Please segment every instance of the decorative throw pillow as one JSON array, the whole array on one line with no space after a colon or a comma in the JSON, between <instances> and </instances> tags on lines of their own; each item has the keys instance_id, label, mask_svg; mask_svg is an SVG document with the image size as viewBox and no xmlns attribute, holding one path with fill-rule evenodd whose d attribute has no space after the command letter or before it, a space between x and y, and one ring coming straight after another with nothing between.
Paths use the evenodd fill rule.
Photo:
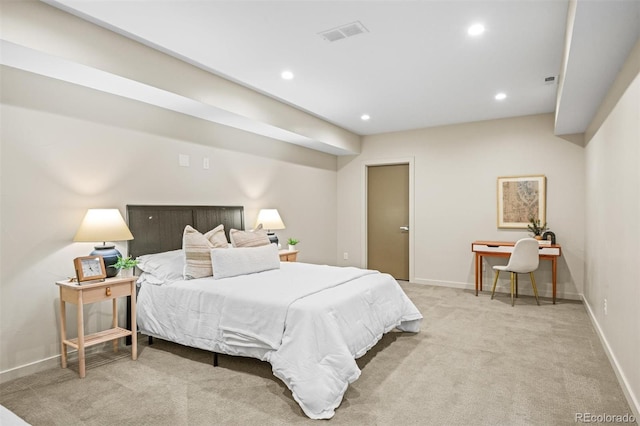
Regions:
<instances>
[{"instance_id":1,"label":"decorative throw pillow","mask_svg":"<svg viewBox=\"0 0 640 426\"><path fill-rule=\"evenodd\" d=\"M267 230L262 229L262 224L259 224L254 230L248 231L244 231L233 229L230 230L230 240L234 248L245 247L257 247L271 244L266 231Z\"/></svg>"},{"instance_id":2,"label":"decorative throw pillow","mask_svg":"<svg viewBox=\"0 0 640 426\"><path fill-rule=\"evenodd\" d=\"M210 252L212 248L228 248L228 243L224 231L224 227L222 224L203 235L188 224L185 228L183 234L184 270L183 274L185 279L192 279L206 277L213 275Z\"/></svg>"},{"instance_id":3,"label":"decorative throw pillow","mask_svg":"<svg viewBox=\"0 0 640 426\"><path fill-rule=\"evenodd\" d=\"M261 272L280 268L280 260L277 246L273 243L265 246L255 247L234 248L226 250L216 249L211 250L212 265L214 272L214 279L219 279Z\"/></svg>"}]
</instances>

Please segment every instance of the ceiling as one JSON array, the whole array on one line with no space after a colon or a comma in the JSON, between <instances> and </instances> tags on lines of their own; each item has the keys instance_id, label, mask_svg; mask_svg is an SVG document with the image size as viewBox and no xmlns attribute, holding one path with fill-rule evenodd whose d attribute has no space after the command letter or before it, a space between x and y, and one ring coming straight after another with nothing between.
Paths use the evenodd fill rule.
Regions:
<instances>
[{"instance_id":1,"label":"ceiling","mask_svg":"<svg viewBox=\"0 0 640 426\"><path fill-rule=\"evenodd\" d=\"M204 0L194 1L106 0L47 0L46 2L307 112L360 135L367 135L457 123L552 112L556 111L558 83L545 83L545 78L562 74L569 0L509 0L342 1ZM583 132L639 36L640 28L640 2L636 0L578 0L557 117L556 134ZM356 22L365 28L363 33L331 42L320 36L321 32ZM483 23L487 31L476 37L468 36L467 29L473 23ZM283 80L280 75L284 69L294 72L293 80ZM507 98L498 102L493 96L503 91ZM367 122L360 118L364 113L371 117Z\"/></svg>"}]
</instances>

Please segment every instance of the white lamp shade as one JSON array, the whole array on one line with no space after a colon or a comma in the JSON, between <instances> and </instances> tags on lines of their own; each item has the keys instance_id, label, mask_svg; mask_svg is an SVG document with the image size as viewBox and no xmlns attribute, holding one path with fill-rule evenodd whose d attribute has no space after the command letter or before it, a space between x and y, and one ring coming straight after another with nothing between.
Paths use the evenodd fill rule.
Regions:
<instances>
[{"instance_id":1,"label":"white lamp shade","mask_svg":"<svg viewBox=\"0 0 640 426\"><path fill-rule=\"evenodd\" d=\"M73 240L75 242L98 242L131 240L134 238L124 220L118 209L89 209L86 214Z\"/></svg>"},{"instance_id":2,"label":"white lamp shade","mask_svg":"<svg viewBox=\"0 0 640 426\"><path fill-rule=\"evenodd\" d=\"M256 223L257 227L260 223L264 229L271 230L285 229L285 226L277 210L278 209L260 209Z\"/></svg>"}]
</instances>

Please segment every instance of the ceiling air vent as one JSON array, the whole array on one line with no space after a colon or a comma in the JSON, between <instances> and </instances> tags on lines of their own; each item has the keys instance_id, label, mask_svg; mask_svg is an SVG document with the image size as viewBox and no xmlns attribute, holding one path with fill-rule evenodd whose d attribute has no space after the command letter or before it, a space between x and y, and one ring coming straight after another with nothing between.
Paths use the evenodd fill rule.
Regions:
<instances>
[{"instance_id":1,"label":"ceiling air vent","mask_svg":"<svg viewBox=\"0 0 640 426\"><path fill-rule=\"evenodd\" d=\"M319 33L319 35L327 41L332 42L364 33L369 31L358 21L351 23Z\"/></svg>"},{"instance_id":2,"label":"ceiling air vent","mask_svg":"<svg viewBox=\"0 0 640 426\"><path fill-rule=\"evenodd\" d=\"M556 76L548 76L550 77L545 77L544 82L544 84L548 85L555 84L556 80Z\"/></svg>"}]
</instances>

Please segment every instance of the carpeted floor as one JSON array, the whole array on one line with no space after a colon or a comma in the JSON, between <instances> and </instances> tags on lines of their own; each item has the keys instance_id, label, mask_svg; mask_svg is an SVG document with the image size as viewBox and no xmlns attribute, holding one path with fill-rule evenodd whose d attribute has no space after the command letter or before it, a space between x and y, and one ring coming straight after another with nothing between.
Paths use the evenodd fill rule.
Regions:
<instances>
[{"instance_id":1,"label":"carpeted floor","mask_svg":"<svg viewBox=\"0 0 640 426\"><path fill-rule=\"evenodd\" d=\"M367 354L357 361L363 373L349 388L331 423L337 425L552 425L575 424L577 413L619 415L632 414L598 338L581 302L559 300L556 306L546 299L537 307L533 298L521 297L512 308L508 294L499 294L493 302L487 292L476 298L471 291L403 283L403 288L425 316L421 333L415 334L390 332ZM312 423L317 422L306 418L283 383L273 377L269 364L252 359L220 356L220 367L213 368L211 353L160 341L148 347L145 339L140 339L138 361L132 361L126 348L117 354L107 351L88 355L86 379L79 380L73 356L68 369L55 368L0 385L0 403L33 425L271 425Z\"/></svg>"}]
</instances>

